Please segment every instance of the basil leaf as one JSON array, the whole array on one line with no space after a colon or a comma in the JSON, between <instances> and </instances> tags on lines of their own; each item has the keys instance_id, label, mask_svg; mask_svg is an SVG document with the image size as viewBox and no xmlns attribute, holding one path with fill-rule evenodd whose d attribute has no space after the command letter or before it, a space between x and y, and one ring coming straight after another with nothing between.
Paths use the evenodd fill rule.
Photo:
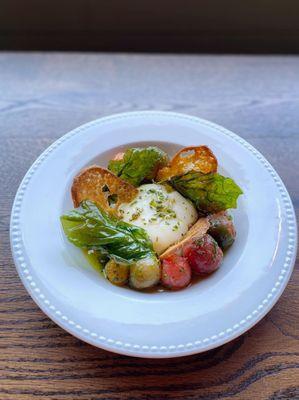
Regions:
<instances>
[{"instance_id":1,"label":"basil leaf","mask_svg":"<svg viewBox=\"0 0 299 400\"><path fill-rule=\"evenodd\" d=\"M107 253L106 253L104 249L90 250L85 250L87 249L83 250L83 251L87 259L92 266L98 271L102 272L104 268L106 263L109 261L109 257Z\"/></svg>"},{"instance_id":2,"label":"basil leaf","mask_svg":"<svg viewBox=\"0 0 299 400\"><path fill-rule=\"evenodd\" d=\"M144 229L127 223L110 216L98 207L91 201L82 201L79 207L60 217L64 232L71 243L80 248L90 250L88 249L98 250L119 262L131 263L137 260L150 256L155 256L153 250L152 243Z\"/></svg>"},{"instance_id":3,"label":"basil leaf","mask_svg":"<svg viewBox=\"0 0 299 400\"><path fill-rule=\"evenodd\" d=\"M144 181L149 181L154 179L159 168L167 165L168 161L168 157L166 153L157 147L152 146L144 148L131 148L127 150L121 160L111 160L108 165L109 170L122 179L127 181L135 186L139 186Z\"/></svg>"},{"instance_id":4,"label":"basil leaf","mask_svg":"<svg viewBox=\"0 0 299 400\"><path fill-rule=\"evenodd\" d=\"M199 172L190 172L184 175L171 178L170 182L173 187L185 197L191 200L195 205L201 214L215 213L221 211L231 208L237 208L237 198L243 193L239 186L230 178L221 175L217 173L203 174Z\"/></svg>"}]
</instances>

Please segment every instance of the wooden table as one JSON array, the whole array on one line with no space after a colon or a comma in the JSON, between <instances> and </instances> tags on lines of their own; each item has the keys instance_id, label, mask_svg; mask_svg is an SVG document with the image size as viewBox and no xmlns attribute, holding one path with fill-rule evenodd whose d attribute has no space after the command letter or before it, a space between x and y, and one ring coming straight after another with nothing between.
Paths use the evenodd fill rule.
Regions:
<instances>
[{"instance_id":1,"label":"wooden table","mask_svg":"<svg viewBox=\"0 0 299 400\"><path fill-rule=\"evenodd\" d=\"M212 120L238 133L261 151L278 171L287 186L297 211L299 207L299 57L267 57L146 55L2 53L0 59L0 269L0 400L37 399L68 400L157 399L210 400L214 399L271 400L299 398L299 273L295 270L288 286L278 303L266 317L246 334L220 348L199 355L169 360L145 360L117 355L90 346L66 333L45 316L30 298L20 282L11 257L8 235L10 210L15 193L21 179L35 158L53 141L71 129L90 120L116 112L146 109L171 110L188 113Z\"/></svg>"}]
</instances>

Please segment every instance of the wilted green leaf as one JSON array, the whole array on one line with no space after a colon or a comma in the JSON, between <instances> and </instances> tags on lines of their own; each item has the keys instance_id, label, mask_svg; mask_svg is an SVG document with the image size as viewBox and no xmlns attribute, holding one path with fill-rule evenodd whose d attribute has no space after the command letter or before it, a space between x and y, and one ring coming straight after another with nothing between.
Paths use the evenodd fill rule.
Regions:
<instances>
[{"instance_id":1,"label":"wilted green leaf","mask_svg":"<svg viewBox=\"0 0 299 400\"><path fill-rule=\"evenodd\" d=\"M157 147L150 146L145 148L130 148L124 153L124 157L120 160L111 160L108 165L108 169L121 178L129 182L135 186L139 186L144 181L149 181L155 178L158 169L166 165L168 161L168 157L166 153Z\"/></svg>"},{"instance_id":2,"label":"wilted green leaf","mask_svg":"<svg viewBox=\"0 0 299 400\"><path fill-rule=\"evenodd\" d=\"M185 197L190 199L196 206L200 213L205 214L219 212L231 208L237 208L237 198L243 193L239 186L230 178L221 175L217 173L203 174L199 172L190 172L184 175L173 177L170 181L171 185Z\"/></svg>"},{"instance_id":3,"label":"wilted green leaf","mask_svg":"<svg viewBox=\"0 0 299 400\"><path fill-rule=\"evenodd\" d=\"M144 229L119 220L107 214L90 201L83 201L79 207L69 212L61 217L61 222L65 233L69 241L78 247L89 250L90 249L98 250L120 262L125 262L130 263L143 258L154 255L152 243Z\"/></svg>"}]
</instances>

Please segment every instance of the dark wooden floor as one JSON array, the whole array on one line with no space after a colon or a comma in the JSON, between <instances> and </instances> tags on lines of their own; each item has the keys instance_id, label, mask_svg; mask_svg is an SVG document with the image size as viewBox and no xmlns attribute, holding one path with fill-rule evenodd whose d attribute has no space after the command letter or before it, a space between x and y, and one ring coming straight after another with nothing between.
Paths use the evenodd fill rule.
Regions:
<instances>
[{"instance_id":1,"label":"dark wooden floor","mask_svg":"<svg viewBox=\"0 0 299 400\"><path fill-rule=\"evenodd\" d=\"M299 273L296 269L284 294L268 316L246 334L221 348L202 354L179 359L163 360L141 360L113 354L91 347L66 333L45 316L32 301L19 280L11 258L8 236L10 211L14 195L21 179L32 162L54 140L74 127L101 116L123 111L147 109L171 110L188 113L212 120L236 132L260 150L274 166L285 182L298 213L299 200L299 57L159 56L75 54L29 54L1 53L0 58L0 321L0 399L18 400L47 399L55 400L164 399L239 399L243 400L262 399L299 399Z\"/></svg>"}]
</instances>

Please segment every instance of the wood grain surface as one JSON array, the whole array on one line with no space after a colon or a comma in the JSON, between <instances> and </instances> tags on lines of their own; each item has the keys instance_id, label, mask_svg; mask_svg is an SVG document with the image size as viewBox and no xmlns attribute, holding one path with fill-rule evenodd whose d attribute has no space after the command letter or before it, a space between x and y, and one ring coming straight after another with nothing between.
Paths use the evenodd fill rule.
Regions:
<instances>
[{"instance_id":1,"label":"wood grain surface","mask_svg":"<svg viewBox=\"0 0 299 400\"><path fill-rule=\"evenodd\" d=\"M118 355L98 349L84 343L65 332L44 315L31 299L21 284L11 257L9 241L9 216L15 192L24 174L36 157L53 141L71 129L90 120L112 113L131 110L152 109L171 110L188 113L215 121L238 133L261 151L274 166L286 184L298 213L299 198L299 57L182 56L81 54L1 53L0 58L0 327L0 400L16 400L47 399L55 400L170 399L233 399L256 400L299 399L299 274L296 268L282 297L269 314L251 330L234 341L212 351L188 357L166 360L145 360Z\"/></svg>"}]
</instances>

